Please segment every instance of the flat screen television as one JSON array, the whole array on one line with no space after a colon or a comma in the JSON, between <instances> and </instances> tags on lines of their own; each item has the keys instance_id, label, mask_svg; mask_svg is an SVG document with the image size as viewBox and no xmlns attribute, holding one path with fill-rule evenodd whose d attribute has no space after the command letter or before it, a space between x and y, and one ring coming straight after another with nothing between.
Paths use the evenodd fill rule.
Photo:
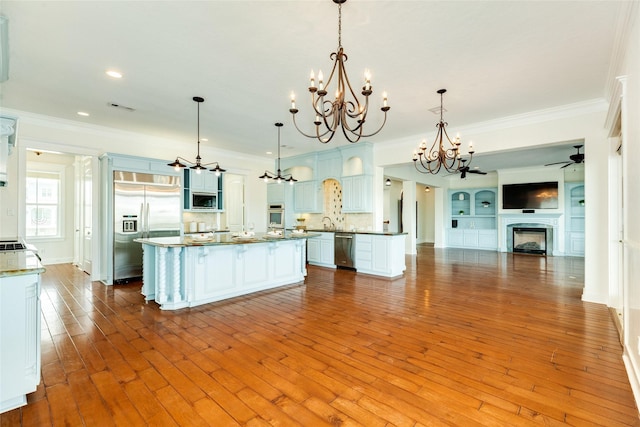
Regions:
<instances>
[{"instance_id":1,"label":"flat screen television","mask_svg":"<svg viewBox=\"0 0 640 427\"><path fill-rule=\"evenodd\" d=\"M503 209L558 209L558 182L537 182L535 183L503 184L502 188L502 205Z\"/></svg>"}]
</instances>

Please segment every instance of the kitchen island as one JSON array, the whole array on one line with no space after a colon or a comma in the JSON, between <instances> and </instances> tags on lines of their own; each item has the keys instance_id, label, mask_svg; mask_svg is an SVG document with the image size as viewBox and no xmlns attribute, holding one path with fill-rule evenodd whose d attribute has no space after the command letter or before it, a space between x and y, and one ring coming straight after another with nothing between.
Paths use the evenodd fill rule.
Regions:
<instances>
[{"instance_id":1,"label":"kitchen island","mask_svg":"<svg viewBox=\"0 0 640 427\"><path fill-rule=\"evenodd\" d=\"M172 310L190 307L286 285L303 282L306 275L306 242L308 238L317 237L312 233L296 233L286 232L280 236L268 233L234 236L230 234L206 234L186 236L135 239L143 246L143 280L142 293L147 301L154 300L165 310Z\"/></svg>"},{"instance_id":2,"label":"kitchen island","mask_svg":"<svg viewBox=\"0 0 640 427\"><path fill-rule=\"evenodd\" d=\"M41 349L40 276L45 270L36 254L29 250L18 250L16 251L0 251L0 413L25 405L27 394L35 391L40 381L41 357Z\"/></svg>"}]
</instances>

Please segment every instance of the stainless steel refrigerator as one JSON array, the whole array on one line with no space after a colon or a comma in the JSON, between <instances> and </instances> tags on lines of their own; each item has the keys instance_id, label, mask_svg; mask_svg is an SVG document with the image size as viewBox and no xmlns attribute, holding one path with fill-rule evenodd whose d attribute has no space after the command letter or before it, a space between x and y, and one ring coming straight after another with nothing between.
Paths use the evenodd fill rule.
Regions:
<instances>
[{"instance_id":1,"label":"stainless steel refrigerator","mask_svg":"<svg viewBox=\"0 0 640 427\"><path fill-rule=\"evenodd\" d=\"M182 212L180 178L176 176L157 175L122 171L113 171L113 178L113 208L114 231L113 270L113 277L114 283L122 283L142 276L142 248L140 243L133 241L138 238L148 238L180 235L180 229L182 221Z\"/></svg>"}]
</instances>

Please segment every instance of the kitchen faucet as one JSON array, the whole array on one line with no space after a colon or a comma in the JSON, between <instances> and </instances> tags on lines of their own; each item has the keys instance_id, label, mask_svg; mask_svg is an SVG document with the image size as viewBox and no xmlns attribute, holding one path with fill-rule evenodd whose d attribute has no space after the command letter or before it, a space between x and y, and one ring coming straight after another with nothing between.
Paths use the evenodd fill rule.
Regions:
<instances>
[{"instance_id":1,"label":"kitchen faucet","mask_svg":"<svg viewBox=\"0 0 640 427\"><path fill-rule=\"evenodd\" d=\"M325 230L330 229L334 229L334 224L330 218L326 216L325 215L322 219L322 222ZM327 227L327 225L323 223L325 219L328 219L330 223L329 227Z\"/></svg>"}]
</instances>

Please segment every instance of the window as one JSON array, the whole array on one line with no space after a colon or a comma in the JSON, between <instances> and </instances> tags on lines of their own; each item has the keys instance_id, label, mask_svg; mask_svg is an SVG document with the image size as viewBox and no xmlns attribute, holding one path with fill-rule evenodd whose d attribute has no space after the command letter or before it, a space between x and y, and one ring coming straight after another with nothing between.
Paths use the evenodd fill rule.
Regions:
<instances>
[{"instance_id":1,"label":"window","mask_svg":"<svg viewBox=\"0 0 640 427\"><path fill-rule=\"evenodd\" d=\"M26 236L32 238L56 238L62 236L62 214L61 210L62 204L61 183L62 180L61 173L56 172L27 171L26 186Z\"/></svg>"}]
</instances>

